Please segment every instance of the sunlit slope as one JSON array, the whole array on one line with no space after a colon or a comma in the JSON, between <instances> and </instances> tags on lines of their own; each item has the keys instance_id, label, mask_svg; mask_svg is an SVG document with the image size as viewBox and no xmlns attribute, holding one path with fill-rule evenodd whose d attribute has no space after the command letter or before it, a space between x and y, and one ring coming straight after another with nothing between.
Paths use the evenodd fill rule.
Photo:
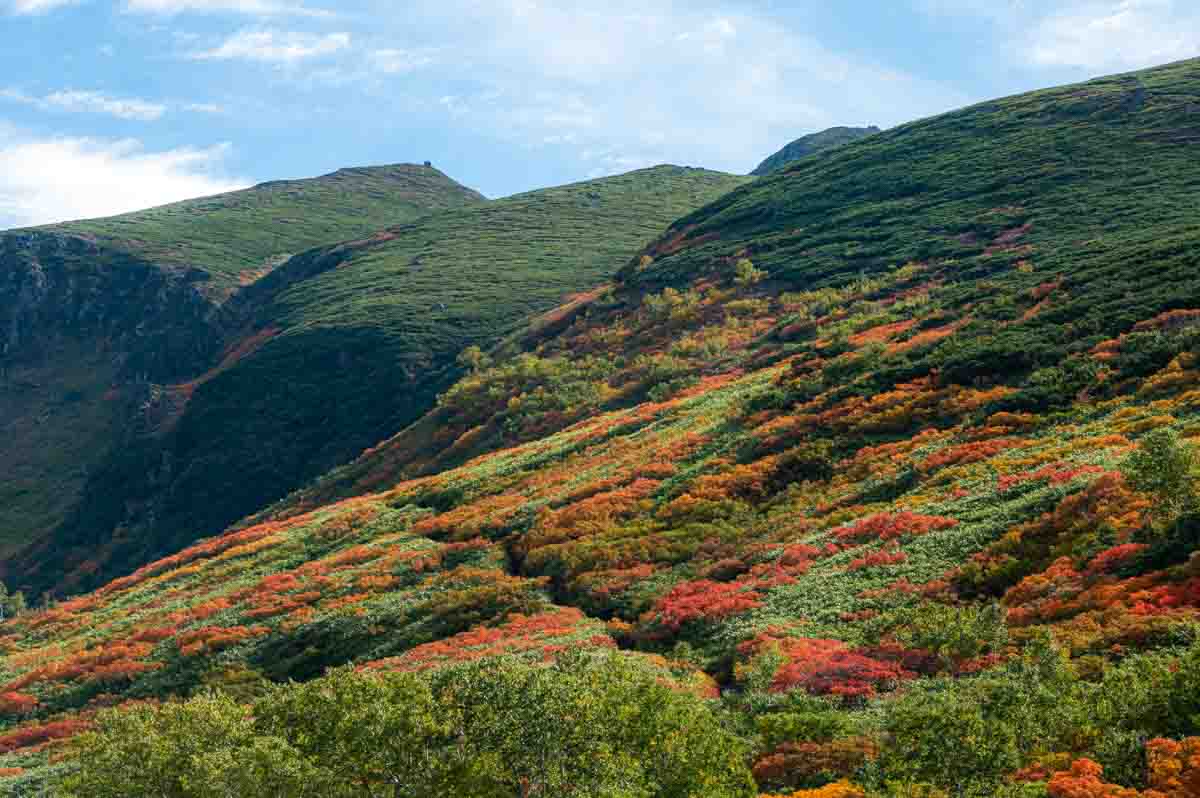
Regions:
<instances>
[{"instance_id":1,"label":"sunlit slope","mask_svg":"<svg viewBox=\"0 0 1200 798\"><path fill-rule=\"evenodd\" d=\"M391 228L367 238L299 255L237 298L250 315L248 325L234 337L220 365L196 381L162 389L156 415L157 431L114 453L90 480L83 502L49 545L13 562L18 584L75 589L128 570L205 535L212 534L401 429L432 406L435 396L457 376L455 357L467 344L493 345L531 313L553 307L568 294L602 283L638 249L680 215L745 182L746 178L698 169L667 166L521 195ZM90 570L99 562L103 567L60 580L83 564ZM137 530L114 539L118 529Z\"/></svg>"},{"instance_id":2,"label":"sunlit slope","mask_svg":"<svg viewBox=\"0 0 1200 798\"><path fill-rule=\"evenodd\" d=\"M480 193L460 185L435 168L408 164L343 169L317 178L267 182L242 191L196 199L114 217L49 225L39 230L93 238L99 245L124 251L166 267L200 269L209 275L214 290L228 292L238 285L253 281L292 255L319 245L365 236L383 228L424 216L436 211L463 207L485 201Z\"/></svg>"}]
</instances>

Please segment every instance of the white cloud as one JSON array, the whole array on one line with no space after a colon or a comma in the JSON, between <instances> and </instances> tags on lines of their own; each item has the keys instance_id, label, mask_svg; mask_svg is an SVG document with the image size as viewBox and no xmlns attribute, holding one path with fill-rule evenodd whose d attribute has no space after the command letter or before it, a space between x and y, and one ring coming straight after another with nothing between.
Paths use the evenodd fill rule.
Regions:
<instances>
[{"instance_id":1,"label":"white cloud","mask_svg":"<svg viewBox=\"0 0 1200 798\"><path fill-rule=\"evenodd\" d=\"M1134 69L1200 55L1200 15L1190 1L1186 10L1171 0L1121 0L1117 2L1086 3L1054 13L1038 22L1028 38L1027 51L1033 63L1044 66L1080 67L1094 69Z\"/></svg>"},{"instance_id":2,"label":"white cloud","mask_svg":"<svg viewBox=\"0 0 1200 798\"><path fill-rule=\"evenodd\" d=\"M301 4L284 0L126 0L124 8L128 11L161 14L176 14L186 12L211 13L228 12L259 16L293 15L308 16L332 16L331 12L306 7ZM58 2L61 0L28 0L32 2Z\"/></svg>"},{"instance_id":3,"label":"white cloud","mask_svg":"<svg viewBox=\"0 0 1200 798\"><path fill-rule=\"evenodd\" d=\"M797 136L835 125L890 125L964 104L973 99L947 86L833 51L818 40L745 3L667 0L562 0L552 3L529 0L418 0L411 14L421 20L416 32L444 31L435 73L454 91L433 106L442 108L455 124L520 145L574 142L581 173L611 172L654 163L684 163L746 172L768 154Z\"/></svg>"},{"instance_id":4,"label":"white cloud","mask_svg":"<svg viewBox=\"0 0 1200 798\"><path fill-rule=\"evenodd\" d=\"M78 0L9 0L4 4L9 6L11 12L19 15L41 14L63 6L74 4Z\"/></svg>"},{"instance_id":5,"label":"white cloud","mask_svg":"<svg viewBox=\"0 0 1200 798\"><path fill-rule=\"evenodd\" d=\"M122 119L141 121L156 121L166 113L167 107L162 104L134 98L116 98L94 91L67 90L57 91L42 97L33 97L14 89L0 90L0 98L35 106L41 110L77 113L93 113L110 115Z\"/></svg>"},{"instance_id":6,"label":"white cloud","mask_svg":"<svg viewBox=\"0 0 1200 798\"><path fill-rule=\"evenodd\" d=\"M376 71L388 74L398 74L411 72L431 64L433 60L431 56L427 54L413 51L391 48L373 50L368 56L369 65Z\"/></svg>"},{"instance_id":7,"label":"white cloud","mask_svg":"<svg viewBox=\"0 0 1200 798\"><path fill-rule=\"evenodd\" d=\"M111 215L189 198L220 193L245 187L245 182L222 177L221 166L231 147L227 144L202 149L180 148L162 151L148 151L136 140L107 141L82 138L61 138L41 139L24 137L0 128L0 227L31 225L72 219Z\"/></svg>"},{"instance_id":8,"label":"white cloud","mask_svg":"<svg viewBox=\"0 0 1200 798\"><path fill-rule=\"evenodd\" d=\"M972 16L996 24L1001 55L1014 65L1025 65L1043 69L1076 68L1098 72L1144 68L1171 61L1200 55L1200 9L1193 0L1007 0L916 0L919 8L935 16Z\"/></svg>"},{"instance_id":9,"label":"white cloud","mask_svg":"<svg viewBox=\"0 0 1200 798\"><path fill-rule=\"evenodd\" d=\"M188 103L183 106L184 111L195 113L210 114L221 114L226 113L226 109L220 105L212 103Z\"/></svg>"},{"instance_id":10,"label":"white cloud","mask_svg":"<svg viewBox=\"0 0 1200 798\"><path fill-rule=\"evenodd\" d=\"M39 104L45 107L71 112L101 113L124 119L143 121L154 121L162 117L166 110L164 105L137 99L125 99L109 97L97 91L57 91L43 98Z\"/></svg>"},{"instance_id":11,"label":"white cloud","mask_svg":"<svg viewBox=\"0 0 1200 798\"><path fill-rule=\"evenodd\" d=\"M232 35L214 49L194 53L191 57L201 60L245 60L284 64L291 64L302 60L332 55L348 48L351 42L351 34L343 32L323 34L269 30L242 30Z\"/></svg>"}]
</instances>

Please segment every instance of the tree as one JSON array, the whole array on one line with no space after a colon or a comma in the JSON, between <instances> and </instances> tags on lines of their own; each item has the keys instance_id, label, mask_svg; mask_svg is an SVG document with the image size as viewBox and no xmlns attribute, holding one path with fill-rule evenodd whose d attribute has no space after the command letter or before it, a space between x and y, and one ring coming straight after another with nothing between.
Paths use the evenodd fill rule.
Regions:
<instances>
[{"instance_id":1,"label":"tree","mask_svg":"<svg viewBox=\"0 0 1200 798\"><path fill-rule=\"evenodd\" d=\"M293 798L341 797L352 795L283 740L258 734L246 709L227 697L207 693L182 704L106 711L98 717L96 728L77 737L72 744L78 757L79 769L65 780L61 794L69 798L132 798L136 796L160 796L164 798L232 798L236 796L271 795Z\"/></svg>"},{"instance_id":2,"label":"tree","mask_svg":"<svg viewBox=\"0 0 1200 798\"><path fill-rule=\"evenodd\" d=\"M1195 482L1198 459L1195 448L1182 440L1174 430L1164 428L1153 431L1142 438L1137 448L1122 465L1122 472L1132 488L1153 495L1156 500L1154 511L1160 522L1168 522L1184 514L1196 511L1198 504Z\"/></svg>"}]
</instances>

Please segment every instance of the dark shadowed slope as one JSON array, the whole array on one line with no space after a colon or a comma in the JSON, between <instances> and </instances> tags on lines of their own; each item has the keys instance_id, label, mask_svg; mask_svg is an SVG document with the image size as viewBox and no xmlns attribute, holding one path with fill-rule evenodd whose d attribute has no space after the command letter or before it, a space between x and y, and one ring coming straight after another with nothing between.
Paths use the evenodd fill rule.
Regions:
<instances>
[{"instance_id":1,"label":"dark shadowed slope","mask_svg":"<svg viewBox=\"0 0 1200 798\"><path fill-rule=\"evenodd\" d=\"M153 385L191 379L213 366L239 323L224 300L269 273L292 253L365 234L433 212L483 202L482 196L427 167L399 165L345 170L321 178L272 183L229 194L184 202L118 217L0 233L0 474L0 554L45 535L67 515L89 474L130 431L130 423L154 397Z\"/></svg>"}]
</instances>

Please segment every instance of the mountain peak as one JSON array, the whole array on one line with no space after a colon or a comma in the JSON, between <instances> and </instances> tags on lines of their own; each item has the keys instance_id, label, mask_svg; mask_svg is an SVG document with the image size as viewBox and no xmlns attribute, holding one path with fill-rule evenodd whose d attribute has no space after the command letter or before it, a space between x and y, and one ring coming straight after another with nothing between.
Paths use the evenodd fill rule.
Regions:
<instances>
[{"instance_id":1,"label":"mountain peak","mask_svg":"<svg viewBox=\"0 0 1200 798\"><path fill-rule=\"evenodd\" d=\"M838 126L800 137L763 161L751 174L755 176L762 176L779 171L787 164L816 153L833 149L855 141L866 136L881 132L877 126L853 127Z\"/></svg>"}]
</instances>

